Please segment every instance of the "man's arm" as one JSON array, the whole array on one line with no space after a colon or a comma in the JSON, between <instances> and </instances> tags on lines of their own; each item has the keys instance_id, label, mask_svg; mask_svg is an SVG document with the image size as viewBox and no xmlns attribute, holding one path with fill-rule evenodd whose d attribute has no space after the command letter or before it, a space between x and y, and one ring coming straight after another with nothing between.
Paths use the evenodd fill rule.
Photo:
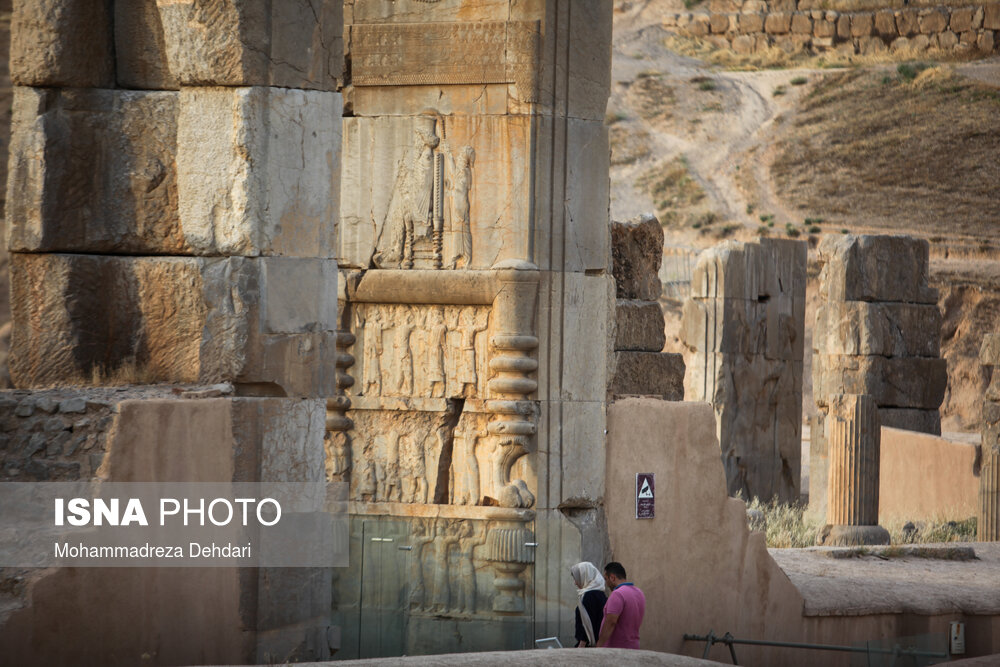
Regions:
<instances>
[{"instance_id":1,"label":"man's arm","mask_svg":"<svg viewBox=\"0 0 1000 667\"><path fill-rule=\"evenodd\" d=\"M603 647L607 645L619 619L619 614L607 613L604 618L597 643L597 647Z\"/></svg>"}]
</instances>

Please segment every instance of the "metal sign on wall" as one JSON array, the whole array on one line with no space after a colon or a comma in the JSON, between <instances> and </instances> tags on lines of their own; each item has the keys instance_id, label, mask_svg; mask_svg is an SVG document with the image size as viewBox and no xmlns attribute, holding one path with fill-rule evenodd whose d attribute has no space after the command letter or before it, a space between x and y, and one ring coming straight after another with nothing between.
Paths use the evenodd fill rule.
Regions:
<instances>
[{"instance_id":1,"label":"metal sign on wall","mask_svg":"<svg viewBox=\"0 0 1000 667\"><path fill-rule=\"evenodd\" d=\"M654 518L655 489L654 473L636 473L636 519L650 519Z\"/></svg>"}]
</instances>

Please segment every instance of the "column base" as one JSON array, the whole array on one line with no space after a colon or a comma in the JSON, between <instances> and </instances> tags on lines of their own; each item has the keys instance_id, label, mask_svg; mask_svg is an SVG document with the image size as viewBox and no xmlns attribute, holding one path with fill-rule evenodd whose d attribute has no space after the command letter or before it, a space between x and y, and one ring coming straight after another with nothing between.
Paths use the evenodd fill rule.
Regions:
<instances>
[{"instance_id":1,"label":"column base","mask_svg":"<svg viewBox=\"0 0 1000 667\"><path fill-rule=\"evenodd\" d=\"M849 546L872 545L890 545L890 536L887 530L879 525L871 526L832 525L827 523L821 530L817 538L817 546Z\"/></svg>"}]
</instances>

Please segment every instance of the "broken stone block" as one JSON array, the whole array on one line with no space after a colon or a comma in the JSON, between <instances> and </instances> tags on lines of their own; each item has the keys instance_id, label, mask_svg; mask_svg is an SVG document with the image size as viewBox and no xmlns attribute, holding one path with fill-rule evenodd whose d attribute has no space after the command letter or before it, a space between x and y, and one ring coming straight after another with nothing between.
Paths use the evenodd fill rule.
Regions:
<instances>
[{"instance_id":1,"label":"broken stone block","mask_svg":"<svg viewBox=\"0 0 1000 667\"><path fill-rule=\"evenodd\" d=\"M880 10L875 13L874 18L874 26L877 33L885 37L894 37L899 34L897 29L894 15L892 10Z\"/></svg>"},{"instance_id":2,"label":"broken stone block","mask_svg":"<svg viewBox=\"0 0 1000 667\"><path fill-rule=\"evenodd\" d=\"M828 397L844 393L859 394L864 393L874 397L880 407L913 408L935 410L941 405L947 385L947 363L945 359L927 358L890 358L879 356L860 356L817 354L813 357L813 390L818 405L825 406Z\"/></svg>"},{"instance_id":3,"label":"broken stone block","mask_svg":"<svg viewBox=\"0 0 1000 667\"><path fill-rule=\"evenodd\" d=\"M185 242L199 253L239 255L280 255L300 257L334 257L338 205L341 125L341 98L338 93L253 87L249 88L184 88L180 94L177 161L177 190Z\"/></svg>"},{"instance_id":4,"label":"broken stone block","mask_svg":"<svg viewBox=\"0 0 1000 667\"><path fill-rule=\"evenodd\" d=\"M954 33L960 33L974 28L972 24L974 11L971 7L966 8L956 8L952 9L949 24L950 30Z\"/></svg>"},{"instance_id":5,"label":"broken stone block","mask_svg":"<svg viewBox=\"0 0 1000 667\"><path fill-rule=\"evenodd\" d=\"M334 347L330 332L335 322L335 264L328 260L329 267L316 266L324 260L304 260L301 274L268 266L293 261L284 259L149 257L20 253L12 255L12 310L15 321L10 359L11 377L19 387L74 383L232 382L275 387L280 393L304 396L336 395ZM291 304L274 304L289 297L297 286L303 296Z\"/></svg>"},{"instance_id":6,"label":"broken stone block","mask_svg":"<svg viewBox=\"0 0 1000 667\"><path fill-rule=\"evenodd\" d=\"M1000 4L992 3L984 5L984 13L982 23L982 27L987 30L1000 30ZM972 26L974 28L978 27L974 22Z\"/></svg>"},{"instance_id":7,"label":"broken stone block","mask_svg":"<svg viewBox=\"0 0 1000 667\"><path fill-rule=\"evenodd\" d=\"M871 35L874 27L873 20L873 16L870 12L851 15L851 24L850 26L851 36L858 37L863 37Z\"/></svg>"},{"instance_id":8,"label":"broken stone block","mask_svg":"<svg viewBox=\"0 0 1000 667\"><path fill-rule=\"evenodd\" d=\"M618 299L616 306L616 314L615 351L643 351L658 352L662 350L666 340L664 315L658 302L649 302Z\"/></svg>"},{"instance_id":9,"label":"broken stone block","mask_svg":"<svg viewBox=\"0 0 1000 667\"><path fill-rule=\"evenodd\" d=\"M178 188L175 161L177 149L177 93L81 89L15 88L8 188L8 245L11 250L37 252L63 251L184 254L193 249L184 237L178 215Z\"/></svg>"},{"instance_id":10,"label":"broken stone block","mask_svg":"<svg viewBox=\"0 0 1000 667\"><path fill-rule=\"evenodd\" d=\"M791 23L791 15L783 12L774 12L767 15L764 27L765 31L770 34L785 34L790 31Z\"/></svg>"},{"instance_id":11,"label":"broken stone block","mask_svg":"<svg viewBox=\"0 0 1000 667\"><path fill-rule=\"evenodd\" d=\"M945 12L939 9L930 9L926 10L921 10L919 17L919 22L920 32L924 34L935 34L944 31L948 25L949 17Z\"/></svg>"},{"instance_id":12,"label":"broken stone block","mask_svg":"<svg viewBox=\"0 0 1000 667\"><path fill-rule=\"evenodd\" d=\"M682 340L688 348L701 352L752 355L763 355L765 351L767 316L767 306L754 300L725 298L721 299L689 299L684 302L682 320Z\"/></svg>"},{"instance_id":13,"label":"broken stone block","mask_svg":"<svg viewBox=\"0 0 1000 667\"><path fill-rule=\"evenodd\" d=\"M157 0L169 69L183 86L267 86L328 91L335 91L342 73L343 51L343 3L336 0L284 0L272 2L237 0L230 2L201 2L197 0Z\"/></svg>"},{"instance_id":14,"label":"broken stone block","mask_svg":"<svg viewBox=\"0 0 1000 667\"><path fill-rule=\"evenodd\" d=\"M801 13L797 13L792 16L790 28L791 33L803 35L812 35L812 20L808 14Z\"/></svg>"},{"instance_id":15,"label":"broken stone block","mask_svg":"<svg viewBox=\"0 0 1000 667\"><path fill-rule=\"evenodd\" d=\"M611 230L613 271L616 287L616 294L618 299L636 299L648 301L656 300L660 295L662 287L659 278L659 271L662 260L664 234L659 222L653 215L641 215L624 223L613 221Z\"/></svg>"},{"instance_id":16,"label":"broken stone block","mask_svg":"<svg viewBox=\"0 0 1000 667\"><path fill-rule=\"evenodd\" d=\"M762 14L754 13L744 13L739 15L739 25L738 29L740 33L745 34L762 32L764 28L764 18Z\"/></svg>"},{"instance_id":17,"label":"broken stone block","mask_svg":"<svg viewBox=\"0 0 1000 667\"><path fill-rule=\"evenodd\" d=\"M125 2L114 2L114 24L116 79L119 86L135 89L166 90L177 90L180 84L170 70L166 55L166 47L157 0L129 0Z\"/></svg>"},{"instance_id":18,"label":"broken stone block","mask_svg":"<svg viewBox=\"0 0 1000 667\"><path fill-rule=\"evenodd\" d=\"M684 363L682 355L656 352L617 352L616 357L616 366L609 392L615 396L634 395L652 395L661 397L665 400L680 401L684 399Z\"/></svg>"},{"instance_id":19,"label":"broken stone block","mask_svg":"<svg viewBox=\"0 0 1000 667\"><path fill-rule=\"evenodd\" d=\"M919 33L919 14L917 9L908 9L906 10L898 10L894 12L898 34L902 36L910 36Z\"/></svg>"},{"instance_id":20,"label":"broken stone block","mask_svg":"<svg viewBox=\"0 0 1000 667\"><path fill-rule=\"evenodd\" d=\"M710 15L710 31L714 34L722 34L728 31L730 24L729 16L725 14L715 13Z\"/></svg>"},{"instance_id":21,"label":"broken stone block","mask_svg":"<svg viewBox=\"0 0 1000 667\"><path fill-rule=\"evenodd\" d=\"M890 301L925 304L937 304L937 291L927 285L929 244L926 240L904 236L842 235L825 235L818 246L818 260L821 266L820 285L821 297L831 301Z\"/></svg>"},{"instance_id":22,"label":"broken stone block","mask_svg":"<svg viewBox=\"0 0 1000 667\"><path fill-rule=\"evenodd\" d=\"M831 301L818 306L813 341L814 349L827 354L860 355L879 355L889 357L938 357L940 352L940 333L942 318L937 305L851 301L843 302Z\"/></svg>"},{"instance_id":23,"label":"broken stone block","mask_svg":"<svg viewBox=\"0 0 1000 667\"><path fill-rule=\"evenodd\" d=\"M11 23L10 74L13 85L44 87L79 87L112 88L115 80L112 29L112 2L108 0L22 0L14 2Z\"/></svg>"}]
</instances>

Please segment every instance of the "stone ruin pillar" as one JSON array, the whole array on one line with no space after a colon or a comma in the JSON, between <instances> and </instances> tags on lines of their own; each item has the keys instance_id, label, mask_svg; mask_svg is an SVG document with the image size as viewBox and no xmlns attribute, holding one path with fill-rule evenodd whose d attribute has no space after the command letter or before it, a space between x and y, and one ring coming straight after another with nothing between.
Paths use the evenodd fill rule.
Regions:
<instances>
[{"instance_id":1,"label":"stone ruin pillar","mask_svg":"<svg viewBox=\"0 0 1000 667\"><path fill-rule=\"evenodd\" d=\"M830 495L827 516L827 525L820 534L819 543L830 546L870 544L889 544L889 533L878 524L880 453L880 427L877 408L871 397L862 395L842 395L830 398L828 424Z\"/></svg>"},{"instance_id":2,"label":"stone ruin pillar","mask_svg":"<svg viewBox=\"0 0 1000 667\"><path fill-rule=\"evenodd\" d=\"M334 591L347 638L366 632L365 615L389 600L404 600L381 618L401 654L528 647L539 634L563 634L572 626L574 593L564 571L579 559L603 559L604 432L614 285L609 272L609 149L604 117L610 86L612 3L608 0L462 0L377 2L357 0L345 4L345 108L338 252L342 342L343 398L329 403L330 445L342 462L330 475L350 482L353 541L351 576L340 576ZM402 574L372 586L358 585L379 557ZM344 655L355 655L361 647L345 644Z\"/></svg>"},{"instance_id":3,"label":"stone ruin pillar","mask_svg":"<svg viewBox=\"0 0 1000 667\"><path fill-rule=\"evenodd\" d=\"M701 253L693 274L691 298L685 302L682 324L683 340L693 356L686 368L684 399L711 402L715 408L729 494L791 502L799 500L800 486L802 382L807 244L803 242L762 238L756 243L727 242Z\"/></svg>"},{"instance_id":4,"label":"stone ruin pillar","mask_svg":"<svg viewBox=\"0 0 1000 667\"><path fill-rule=\"evenodd\" d=\"M939 407L947 385L946 360L939 358L941 317L937 304L937 291L927 286L929 242L904 236L826 235L818 246L818 259L821 266L819 293L820 299L813 332L813 396L822 413L813 421L810 454L810 507L813 512L825 515L827 450L823 413L827 411L831 397L843 394L861 394L871 396L877 406L880 425L940 435Z\"/></svg>"},{"instance_id":5,"label":"stone ruin pillar","mask_svg":"<svg viewBox=\"0 0 1000 667\"><path fill-rule=\"evenodd\" d=\"M979 507L977 525L977 541L1000 541L1000 375L996 371L996 367L1000 365L1000 334L986 334L980 352L980 361L991 377L983 402L980 470Z\"/></svg>"},{"instance_id":6,"label":"stone ruin pillar","mask_svg":"<svg viewBox=\"0 0 1000 667\"><path fill-rule=\"evenodd\" d=\"M222 398L221 418L232 419L233 442L216 443L234 481L323 481L321 425L325 399L338 394L336 221L339 209L343 3L338 0L303 2L232 0L206 3L195 0L22 0L14 2L10 67L14 93L7 206L7 241L10 252L13 327L9 369L15 386L230 383L241 398ZM311 591L330 586L330 570L264 568L239 572L239 626L218 628L221 635L239 638L240 652L222 656L228 663L329 657L329 608L314 604ZM157 433L163 459L176 443ZM141 402L119 418L151 414ZM113 476L117 467L104 460L111 481L149 481ZM177 406L179 423L193 402Z\"/></svg>"},{"instance_id":7,"label":"stone ruin pillar","mask_svg":"<svg viewBox=\"0 0 1000 667\"><path fill-rule=\"evenodd\" d=\"M662 288L658 273L663 254L663 230L655 216L642 215L625 223L612 222L612 245L613 273L616 289L614 350L615 367L609 391L614 397L634 395L656 396L668 400L683 400L684 363L682 355L662 352L665 342L665 320L658 300Z\"/></svg>"}]
</instances>

